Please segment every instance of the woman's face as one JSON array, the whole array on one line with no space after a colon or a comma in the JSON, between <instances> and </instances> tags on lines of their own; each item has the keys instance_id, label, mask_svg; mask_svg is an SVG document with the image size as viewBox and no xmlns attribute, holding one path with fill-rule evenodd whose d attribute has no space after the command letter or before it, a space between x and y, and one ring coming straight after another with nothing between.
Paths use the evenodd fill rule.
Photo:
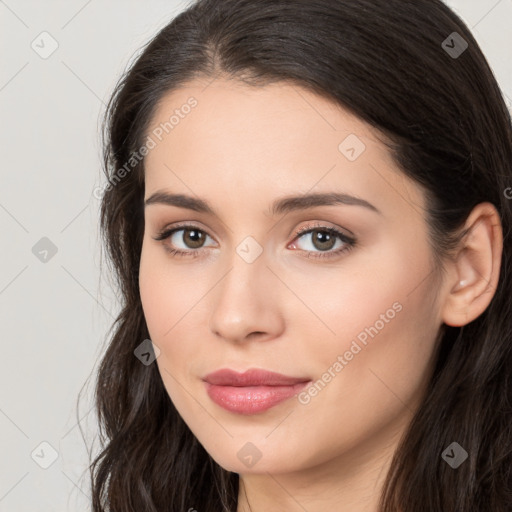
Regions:
<instances>
[{"instance_id":1,"label":"woman's face","mask_svg":"<svg viewBox=\"0 0 512 512\"><path fill-rule=\"evenodd\" d=\"M430 373L435 339L442 321L424 214L425 203L421 189L400 172L370 126L325 99L296 86L278 84L257 88L219 79L205 88L206 82L194 82L165 96L151 122L146 160L145 201L145 230L140 268L140 294L151 339L160 351L156 363L171 401L198 440L221 466L236 473L292 472L366 453L369 459L375 449L390 446L410 419ZM250 369L266 370L294 378L293 382L270 381L220 382L209 384L203 379L220 368L242 373ZM162 231L173 228L177 230L163 241L155 240ZM179 206L164 194L190 198ZM337 194L344 202L325 201L324 194ZM179 256L169 253L173 248L186 254ZM314 230L297 235L298 230Z\"/></svg>"}]
</instances>

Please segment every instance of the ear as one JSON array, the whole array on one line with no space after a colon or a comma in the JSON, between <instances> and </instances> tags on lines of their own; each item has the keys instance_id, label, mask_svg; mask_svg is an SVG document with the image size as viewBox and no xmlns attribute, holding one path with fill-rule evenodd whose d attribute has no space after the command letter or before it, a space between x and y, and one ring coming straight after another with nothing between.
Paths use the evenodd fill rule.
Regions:
<instances>
[{"instance_id":1,"label":"ear","mask_svg":"<svg viewBox=\"0 0 512 512\"><path fill-rule=\"evenodd\" d=\"M442 308L442 319L445 324L456 327L466 325L482 314L488 306L497 288L500 271L503 245L503 239L501 221L498 212L492 203L485 202L477 205L468 217L463 230L469 229L456 252L455 257L450 263L450 270L447 274L447 286L449 290Z\"/></svg>"}]
</instances>

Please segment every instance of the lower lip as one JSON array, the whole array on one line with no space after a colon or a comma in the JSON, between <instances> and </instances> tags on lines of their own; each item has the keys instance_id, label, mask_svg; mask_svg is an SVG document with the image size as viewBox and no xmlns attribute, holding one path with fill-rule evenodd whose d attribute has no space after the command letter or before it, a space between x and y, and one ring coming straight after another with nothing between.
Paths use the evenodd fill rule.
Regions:
<instances>
[{"instance_id":1,"label":"lower lip","mask_svg":"<svg viewBox=\"0 0 512 512\"><path fill-rule=\"evenodd\" d=\"M205 382L208 395L214 402L228 411L246 415L259 413L267 410L281 402L294 396L310 382L310 381L293 385L273 386L263 386L265 385L239 387L214 385Z\"/></svg>"}]
</instances>

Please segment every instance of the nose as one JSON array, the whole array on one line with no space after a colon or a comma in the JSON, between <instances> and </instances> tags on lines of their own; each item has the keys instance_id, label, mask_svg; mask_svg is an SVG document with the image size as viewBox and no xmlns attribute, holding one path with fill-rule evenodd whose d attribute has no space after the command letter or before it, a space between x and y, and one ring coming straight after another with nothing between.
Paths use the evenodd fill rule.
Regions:
<instances>
[{"instance_id":1,"label":"nose","mask_svg":"<svg viewBox=\"0 0 512 512\"><path fill-rule=\"evenodd\" d=\"M254 261L250 263L245 260L234 250L232 255L227 262L229 268L228 272L223 272L224 276L212 291L210 300L212 305L209 326L213 333L227 341L238 343L255 339L262 341L278 337L284 327L283 317L279 298L282 291L279 286L279 281L273 272L268 268L264 252Z\"/></svg>"}]
</instances>

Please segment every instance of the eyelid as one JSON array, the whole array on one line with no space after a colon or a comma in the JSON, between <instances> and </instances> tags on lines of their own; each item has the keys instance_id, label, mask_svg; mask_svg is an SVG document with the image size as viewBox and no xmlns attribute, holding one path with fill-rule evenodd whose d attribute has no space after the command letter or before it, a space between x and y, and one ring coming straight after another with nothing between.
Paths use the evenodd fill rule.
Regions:
<instances>
[{"instance_id":1,"label":"eyelid","mask_svg":"<svg viewBox=\"0 0 512 512\"><path fill-rule=\"evenodd\" d=\"M298 229L294 228L288 236L292 236L294 233L296 237L306 233L311 230L318 229L333 230L339 232L348 238L356 238L353 232L345 228L340 227L334 224L327 221L313 221L304 226Z\"/></svg>"},{"instance_id":2,"label":"eyelid","mask_svg":"<svg viewBox=\"0 0 512 512\"><path fill-rule=\"evenodd\" d=\"M213 236L209 234L208 230L200 226L196 221L185 222L180 222L164 226L164 227L158 230L156 237L153 237L154 240L160 241L164 241L171 237L175 232L183 230L197 230L202 232L208 237L218 243ZM194 251L194 249L188 249L187 253ZM201 250L203 248L200 248L195 251Z\"/></svg>"},{"instance_id":3,"label":"eyelid","mask_svg":"<svg viewBox=\"0 0 512 512\"><path fill-rule=\"evenodd\" d=\"M327 221L314 221L300 228L293 228L286 237L289 238L293 235L295 235L293 241L298 237L313 229L332 229L339 232L348 238L355 239L354 233L348 229L340 227ZM195 228L203 232L212 239L216 241L215 237L209 234L209 230L202 227L200 221L183 221L169 224L158 230L159 234L166 232L179 230L185 228L193 229Z\"/></svg>"},{"instance_id":4,"label":"eyelid","mask_svg":"<svg viewBox=\"0 0 512 512\"><path fill-rule=\"evenodd\" d=\"M211 238L215 240L213 236L209 234L209 230L204 227L197 221L182 221L180 222L172 223L164 225L163 227L157 230L157 234L161 234L166 232L177 231L181 229L196 229L201 231Z\"/></svg>"}]
</instances>

